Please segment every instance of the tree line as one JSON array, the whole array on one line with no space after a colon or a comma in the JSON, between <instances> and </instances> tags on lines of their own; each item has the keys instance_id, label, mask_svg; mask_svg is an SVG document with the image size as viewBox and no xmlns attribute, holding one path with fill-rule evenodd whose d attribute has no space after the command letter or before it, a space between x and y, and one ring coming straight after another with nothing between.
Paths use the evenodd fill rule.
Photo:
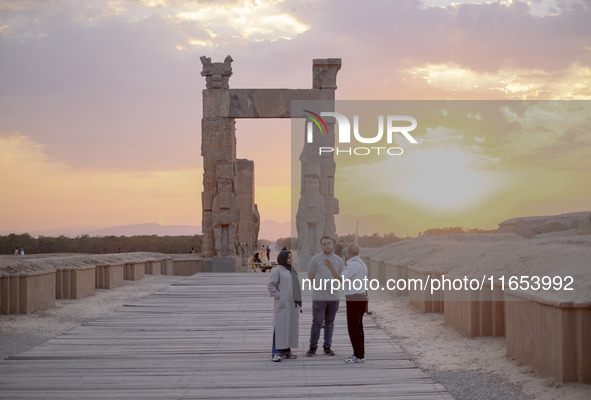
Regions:
<instances>
[{"instance_id":1,"label":"tree line","mask_svg":"<svg viewBox=\"0 0 591 400\"><path fill-rule=\"evenodd\" d=\"M171 254L189 253L193 247L196 253L200 253L202 246L202 235L172 236L143 235L131 236L110 236L92 237L84 235L73 238L64 236L52 237L40 236L36 238L27 233L22 234L11 234L0 237L0 254L13 254L15 249L23 248L26 254L55 253L78 253L101 254L124 252L153 252Z\"/></svg>"},{"instance_id":2,"label":"tree line","mask_svg":"<svg viewBox=\"0 0 591 400\"><path fill-rule=\"evenodd\" d=\"M460 234L469 234L492 233L497 233L499 229L488 229L490 230L475 228L464 228L457 226L456 227L434 228L430 228L419 234L419 236L447 235Z\"/></svg>"},{"instance_id":3,"label":"tree line","mask_svg":"<svg viewBox=\"0 0 591 400\"><path fill-rule=\"evenodd\" d=\"M375 233L371 235L358 236L358 243L360 247L370 248L379 247L400 241L405 239L398 237L395 233L391 232L382 235ZM280 248L285 247L289 249L293 249L297 248L297 238L295 237L278 238L277 243ZM352 234L339 236L338 242L349 243L353 243L356 235Z\"/></svg>"},{"instance_id":4,"label":"tree line","mask_svg":"<svg viewBox=\"0 0 591 400\"><path fill-rule=\"evenodd\" d=\"M102 254L122 252L155 252L167 254L176 254L189 253L193 247L196 253L200 253L202 248L202 235L170 236L145 235L127 236L108 236L92 237L84 235L73 238L64 236L54 237L40 236L36 238L27 233L0 236L0 254L13 254L15 248L24 248L26 254L57 253L79 253ZM374 248L397 242L406 239L398 237L395 233L391 232L382 235L375 233L371 235L358 236L358 243L361 247ZM454 234L495 233L496 229L487 230L483 229L469 229L457 227L431 228L419 234L419 236L446 235ZM297 238L293 237L279 238L276 242L280 248L297 249ZM339 236L339 242L350 243L354 242L354 234Z\"/></svg>"},{"instance_id":5,"label":"tree line","mask_svg":"<svg viewBox=\"0 0 591 400\"><path fill-rule=\"evenodd\" d=\"M391 232L382 235L375 233L371 235L358 236L358 243L361 248L373 248L378 247L408 239L399 237L395 233ZM454 227L434 228L427 229L423 232L419 233L418 237L427 236L441 235L468 234L497 233L499 229L462 228L458 226ZM286 247L289 249L297 248L297 237L287 237L278 239L277 242L280 247ZM355 241L355 234L349 234L338 237L338 242L351 243Z\"/></svg>"}]
</instances>

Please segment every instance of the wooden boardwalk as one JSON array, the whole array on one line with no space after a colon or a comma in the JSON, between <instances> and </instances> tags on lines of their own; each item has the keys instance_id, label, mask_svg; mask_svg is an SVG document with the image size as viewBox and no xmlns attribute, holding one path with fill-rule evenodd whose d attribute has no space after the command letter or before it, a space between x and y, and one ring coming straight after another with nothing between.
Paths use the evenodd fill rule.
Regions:
<instances>
[{"instance_id":1,"label":"wooden boardwalk","mask_svg":"<svg viewBox=\"0 0 591 400\"><path fill-rule=\"evenodd\" d=\"M199 274L185 279L105 317L84 325L17 356L0 361L0 398L20 399L277 399L327 398L332 399L454 399L440 384L434 382L411 362L401 349L366 316L366 364L346 364L342 361L351 353L343 302L337 317L332 349L338 354L334 357L319 355L311 359L303 356L307 348L311 318L310 301L305 299L300 321L300 348L293 351L299 358L275 363L269 361L272 338L272 301L266 289L268 274Z\"/></svg>"}]
</instances>

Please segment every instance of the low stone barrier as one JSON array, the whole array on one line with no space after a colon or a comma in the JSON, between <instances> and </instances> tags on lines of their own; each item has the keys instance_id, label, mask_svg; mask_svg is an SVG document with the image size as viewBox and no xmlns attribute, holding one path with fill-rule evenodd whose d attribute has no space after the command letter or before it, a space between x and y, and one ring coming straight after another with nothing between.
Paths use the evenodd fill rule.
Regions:
<instances>
[{"instance_id":1,"label":"low stone barrier","mask_svg":"<svg viewBox=\"0 0 591 400\"><path fill-rule=\"evenodd\" d=\"M124 285L124 264L117 265L100 265L96 266L95 276L96 288L107 289L111 289L120 286Z\"/></svg>"},{"instance_id":2,"label":"low stone barrier","mask_svg":"<svg viewBox=\"0 0 591 400\"><path fill-rule=\"evenodd\" d=\"M14 284L11 280L18 280L18 274L12 275L5 274L7 275L0 275L0 314L11 314L11 304L13 301L18 305L16 298L13 300L13 297L18 295L18 283ZM14 290L11 289L14 287Z\"/></svg>"},{"instance_id":3,"label":"low stone barrier","mask_svg":"<svg viewBox=\"0 0 591 400\"><path fill-rule=\"evenodd\" d=\"M73 268L58 268L55 272L55 293L56 299L80 299L94 294L96 285L96 274L94 266L87 266L89 267Z\"/></svg>"},{"instance_id":4,"label":"low stone barrier","mask_svg":"<svg viewBox=\"0 0 591 400\"><path fill-rule=\"evenodd\" d=\"M463 333L469 337L484 336L505 336L505 328L504 301L503 292L498 288L493 290L471 291L465 291L445 290L443 293L443 304L444 322Z\"/></svg>"},{"instance_id":5,"label":"low stone barrier","mask_svg":"<svg viewBox=\"0 0 591 400\"><path fill-rule=\"evenodd\" d=\"M384 262L385 276L386 281L392 279L396 281L402 280L404 281L408 281L408 270L407 266L394 264L386 261ZM403 289L394 289L388 290L388 293L395 296L409 296L409 291L407 286Z\"/></svg>"},{"instance_id":6,"label":"low stone barrier","mask_svg":"<svg viewBox=\"0 0 591 400\"><path fill-rule=\"evenodd\" d=\"M203 259L199 258L185 258L179 259L175 258L173 262L172 269L172 273L168 273L171 275L186 276L190 276L196 273L204 273L204 263Z\"/></svg>"},{"instance_id":7,"label":"low stone barrier","mask_svg":"<svg viewBox=\"0 0 591 400\"><path fill-rule=\"evenodd\" d=\"M146 273L154 275L169 272L175 274L174 266L172 257L156 253L123 253L124 254L86 255L31 255L23 257L0 257L0 314L9 314L30 313L55 306L55 299L78 299L93 295L96 289L109 289L123 285L125 280L138 280L143 278Z\"/></svg>"},{"instance_id":8,"label":"low stone barrier","mask_svg":"<svg viewBox=\"0 0 591 400\"><path fill-rule=\"evenodd\" d=\"M28 314L36 311L54 307L55 305L55 271L39 271L13 274L0 276L0 314Z\"/></svg>"},{"instance_id":9,"label":"low stone barrier","mask_svg":"<svg viewBox=\"0 0 591 400\"><path fill-rule=\"evenodd\" d=\"M556 378L561 382L572 382L591 383L591 303L574 303L570 302L558 303L535 301L525 301L517 296L506 294L505 312L507 347L507 355L519 361L532 366Z\"/></svg>"},{"instance_id":10,"label":"low stone barrier","mask_svg":"<svg viewBox=\"0 0 591 400\"><path fill-rule=\"evenodd\" d=\"M161 261L161 271L162 275L174 275L174 263L173 258L166 258Z\"/></svg>"},{"instance_id":11,"label":"low stone barrier","mask_svg":"<svg viewBox=\"0 0 591 400\"><path fill-rule=\"evenodd\" d=\"M131 281L143 279L145 276L146 266L144 262L138 263L140 262L134 262L130 263L126 263L124 266L124 280L131 280Z\"/></svg>"},{"instance_id":12,"label":"low stone barrier","mask_svg":"<svg viewBox=\"0 0 591 400\"><path fill-rule=\"evenodd\" d=\"M154 260L152 261L147 261L145 264L145 274L148 275L161 275L162 273L162 264L161 260Z\"/></svg>"},{"instance_id":13,"label":"low stone barrier","mask_svg":"<svg viewBox=\"0 0 591 400\"><path fill-rule=\"evenodd\" d=\"M442 313L444 310L443 291L439 289L437 290L414 290L414 283L412 287L408 289L409 303L420 310L421 312L430 313ZM428 285L428 282L432 279L441 279L442 274L434 272L429 273L412 269L408 269L408 281L410 286L412 282L420 280L423 284Z\"/></svg>"},{"instance_id":14,"label":"low stone barrier","mask_svg":"<svg viewBox=\"0 0 591 400\"><path fill-rule=\"evenodd\" d=\"M422 312L442 313L444 322L469 337L484 336L507 336L507 356L534 367L552 376L561 382L591 383L591 292L590 283L591 271L588 267L591 256L591 236L550 235L527 239L505 234L490 234L452 237L418 238L362 252L362 257L369 268L369 278L378 280L383 287L389 279L421 280L424 284L429 280L447 278L452 280L465 278L481 280L486 284L476 290L434 289L428 284L423 290L387 291L396 296L408 295L408 302ZM507 281L511 277L572 276L576 291L530 291L508 290ZM504 290L499 284L500 276L505 280Z\"/></svg>"}]
</instances>

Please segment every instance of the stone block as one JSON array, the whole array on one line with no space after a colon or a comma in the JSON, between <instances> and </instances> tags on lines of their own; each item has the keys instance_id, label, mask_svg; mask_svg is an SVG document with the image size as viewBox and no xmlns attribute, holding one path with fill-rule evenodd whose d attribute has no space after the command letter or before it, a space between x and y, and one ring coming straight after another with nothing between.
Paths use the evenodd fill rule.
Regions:
<instances>
[{"instance_id":1,"label":"stone block","mask_svg":"<svg viewBox=\"0 0 591 400\"><path fill-rule=\"evenodd\" d=\"M587 214L589 215L583 216L581 217L578 222L578 230L579 234L591 234L591 214Z\"/></svg>"},{"instance_id":2,"label":"stone block","mask_svg":"<svg viewBox=\"0 0 591 400\"><path fill-rule=\"evenodd\" d=\"M124 285L124 264L118 265L105 265L96 267L96 288L107 289L111 289L120 286Z\"/></svg>"},{"instance_id":3,"label":"stone block","mask_svg":"<svg viewBox=\"0 0 591 400\"><path fill-rule=\"evenodd\" d=\"M10 275L0 275L0 314L10 314L11 312L12 292L13 280L18 277L18 275L14 276ZM15 285L17 290L18 290L18 285Z\"/></svg>"},{"instance_id":4,"label":"stone block","mask_svg":"<svg viewBox=\"0 0 591 400\"><path fill-rule=\"evenodd\" d=\"M532 366L556 378L561 382L574 382L591 383L591 364L589 355L591 350L590 332L591 328L591 306L579 307L564 307L531 301L522 301L518 298L507 294L508 300L505 304L506 316L507 355Z\"/></svg>"},{"instance_id":5,"label":"stone block","mask_svg":"<svg viewBox=\"0 0 591 400\"><path fill-rule=\"evenodd\" d=\"M54 307L56 295L55 290L55 271L45 271L33 273L23 273L19 274L18 280L14 280L15 285L19 288L10 288L16 292L15 307L12 307L11 313L16 314L28 314L36 311Z\"/></svg>"},{"instance_id":6,"label":"stone block","mask_svg":"<svg viewBox=\"0 0 591 400\"><path fill-rule=\"evenodd\" d=\"M407 282L408 276L408 270L406 266L401 266L390 264L386 261L384 263L385 273L385 277L386 281L391 280ZM408 289L405 285L403 290L398 289L388 290L388 294L389 293L395 296L408 296Z\"/></svg>"},{"instance_id":7,"label":"stone block","mask_svg":"<svg viewBox=\"0 0 591 400\"><path fill-rule=\"evenodd\" d=\"M337 74L341 67L342 62L340 58L330 58L326 59L313 59L313 87L316 89L330 89L337 90L336 79Z\"/></svg>"},{"instance_id":8,"label":"stone block","mask_svg":"<svg viewBox=\"0 0 591 400\"><path fill-rule=\"evenodd\" d=\"M219 117L226 118L230 116L230 103L229 90L227 89L211 90L203 90L203 116L212 117Z\"/></svg>"},{"instance_id":9,"label":"stone block","mask_svg":"<svg viewBox=\"0 0 591 400\"><path fill-rule=\"evenodd\" d=\"M235 272L239 270L240 262L239 257L229 257L215 256L210 259L211 265L211 272L217 273L224 272Z\"/></svg>"},{"instance_id":10,"label":"stone block","mask_svg":"<svg viewBox=\"0 0 591 400\"><path fill-rule=\"evenodd\" d=\"M191 276L195 274L204 272L204 260L199 258L200 259L178 259L173 261L173 267L171 275L180 276Z\"/></svg>"},{"instance_id":11,"label":"stone block","mask_svg":"<svg viewBox=\"0 0 591 400\"><path fill-rule=\"evenodd\" d=\"M156 260L158 261L147 261L146 264L146 269L145 274L150 275L161 275L162 273L162 264L160 260Z\"/></svg>"},{"instance_id":12,"label":"stone block","mask_svg":"<svg viewBox=\"0 0 591 400\"><path fill-rule=\"evenodd\" d=\"M55 271L55 299L78 299L92 295L95 293L97 272L94 266L89 267L66 269L60 268Z\"/></svg>"},{"instance_id":13,"label":"stone block","mask_svg":"<svg viewBox=\"0 0 591 400\"><path fill-rule=\"evenodd\" d=\"M71 279L70 283L72 288L71 291L71 298L76 299L87 297L95 293L96 281L95 266L90 266L92 267L77 268L71 271L70 278Z\"/></svg>"},{"instance_id":14,"label":"stone block","mask_svg":"<svg viewBox=\"0 0 591 400\"><path fill-rule=\"evenodd\" d=\"M70 279L71 270L69 269L57 268L55 277L56 279L55 285L56 291L56 299L71 299L71 277Z\"/></svg>"},{"instance_id":15,"label":"stone block","mask_svg":"<svg viewBox=\"0 0 591 400\"><path fill-rule=\"evenodd\" d=\"M545 304L534 301L522 301L516 296L505 294L506 331L508 356L534 367L554 377L561 382L572 382L591 383L591 340L590 336L591 328L591 305L568 305Z\"/></svg>"},{"instance_id":16,"label":"stone block","mask_svg":"<svg viewBox=\"0 0 591 400\"><path fill-rule=\"evenodd\" d=\"M427 313L440 313L444 312L444 308L443 295L441 290L434 290L432 294L428 283L429 279L441 279L441 274L433 273L428 274L424 272L408 269L408 282L409 304L417 308L419 311ZM423 283L418 283L419 280ZM420 289L422 285L423 290Z\"/></svg>"},{"instance_id":17,"label":"stone block","mask_svg":"<svg viewBox=\"0 0 591 400\"><path fill-rule=\"evenodd\" d=\"M126 263L124 267L124 280L139 280L145 278L145 263Z\"/></svg>"},{"instance_id":18,"label":"stone block","mask_svg":"<svg viewBox=\"0 0 591 400\"><path fill-rule=\"evenodd\" d=\"M167 259L162 260L162 274L165 275L174 275L174 260L171 258Z\"/></svg>"},{"instance_id":19,"label":"stone block","mask_svg":"<svg viewBox=\"0 0 591 400\"><path fill-rule=\"evenodd\" d=\"M480 303L478 300L478 292L471 291L455 290L452 289L443 291L444 303L444 322L470 337L480 336L480 325L481 321L480 308Z\"/></svg>"},{"instance_id":20,"label":"stone block","mask_svg":"<svg viewBox=\"0 0 591 400\"><path fill-rule=\"evenodd\" d=\"M292 116L292 112L291 107L292 101L313 101L315 106L318 107L318 101L327 101L327 106L325 110L334 108L335 90L309 89L229 89L229 95L230 107L229 118L280 118L303 117L302 110L292 110L298 114Z\"/></svg>"},{"instance_id":21,"label":"stone block","mask_svg":"<svg viewBox=\"0 0 591 400\"><path fill-rule=\"evenodd\" d=\"M290 104L286 102L286 93L287 89L230 89L230 94L229 98L230 102L230 116L234 118L285 118L289 116L289 110Z\"/></svg>"},{"instance_id":22,"label":"stone block","mask_svg":"<svg viewBox=\"0 0 591 400\"><path fill-rule=\"evenodd\" d=\"M3 300L5 301L7 300L4 300L5 293L7 293L7 291L8 290L4 289L5 281L5 277L4 275L0 275L0 314L7 314L3 311L6 306L5 303L3 306Z\"/></svg>"},{"instance_id":23,"label":"stone block","mask_svg":"<svg viewBox=\"0 0 591 400\"><path fill-rule=\"evenodd\" d=\"M367 264L368 268L368 279L378 279L379 277L379 270L382 263L381 261L373 259L370 259L370 264Z\"/></svg>"}]
</instances>

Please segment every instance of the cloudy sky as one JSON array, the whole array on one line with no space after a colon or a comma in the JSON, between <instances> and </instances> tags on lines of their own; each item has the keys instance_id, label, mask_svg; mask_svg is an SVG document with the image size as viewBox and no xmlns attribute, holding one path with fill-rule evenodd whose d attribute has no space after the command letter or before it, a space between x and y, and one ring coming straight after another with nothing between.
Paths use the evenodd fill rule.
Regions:
<instances>
[{"instance_id":1,"label":"cloudy sky","mask_svg":"<svg viewBox=\"0 0 591 400\"><path fill-rule=\"evenodd\" d=\"M83 228L153 222L169 225L201 225L202 163L200 153L201 91L205 86L199 57L205 55L220 62L229 54L234 58L231 88L310 88L312 58L341 57L343 66L338 75L337 100L590 100L591 92L591 3L581 0L481 1L404 0L396 1L309 0L209 1L187 0L46 0L0 0L0 185L2 189L0 231L20 232L59 228ZM435 125L424 131L423 149L408 157L397 170L415 171L417 178L388 192L397 207L384 230L411 235L430 227L457 225L492 228L501 220L521 215L534 215L591 209L591 190L582 190L589 183L591 136L584 123L572 129L557 128L539 138L535 129L515 132L501 144L492 133L465 135ZM255 160L256 198L263 220L286 221L290 219L290 124L289 120L237 121L238 157ZM419 174L420 156L451 167L438 171L467 192L454 198L446 188L433 185L432 173ZM370 214L345 194L340 196L343 221ZM559 186L551 193L525 183L541 180L545 175L547 184ZM515 120L524 122L528 114L513 110ZM349 179L362 172L360 167L348 171ZM415 215L411 220L395 216Z\"/></svg>"}]
</instances>

